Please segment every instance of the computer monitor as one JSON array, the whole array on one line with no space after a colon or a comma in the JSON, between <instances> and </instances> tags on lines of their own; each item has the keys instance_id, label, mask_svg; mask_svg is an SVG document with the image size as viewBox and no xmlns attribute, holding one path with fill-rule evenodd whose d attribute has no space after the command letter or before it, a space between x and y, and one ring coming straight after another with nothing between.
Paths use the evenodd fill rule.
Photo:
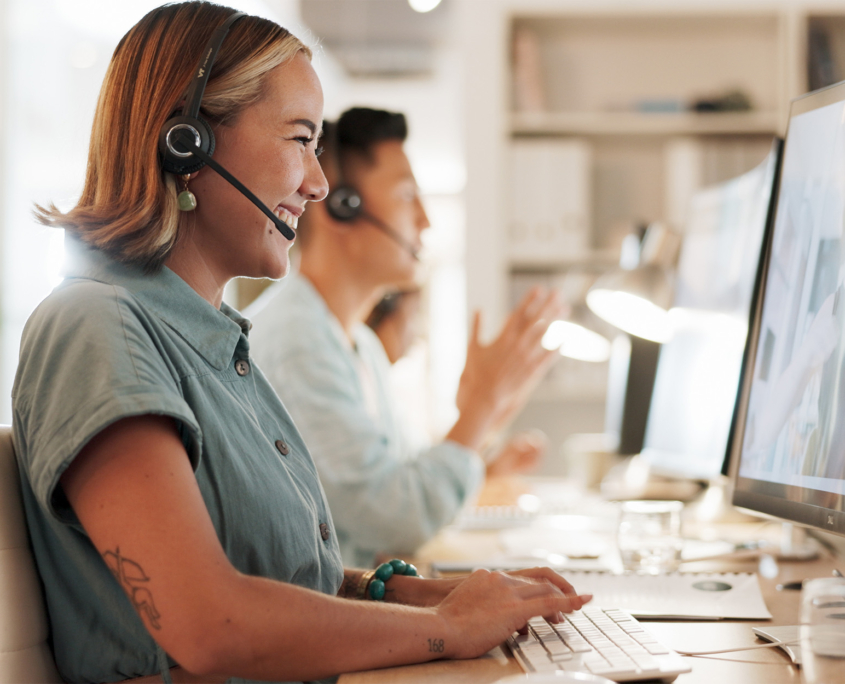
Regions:
<instances>
[{"instance_id":1,"label":"computer monitor","mask_svg":"<svg viewBox=\"0 0 845 684\"><path fill-rule=\"evenodd\" d=\"M740 381L751 307L767 221L772 205L772 198L782 141L776 139L768 155L756 168L737 178L702 190L694 195L679 257L672 314L674 337L661 347L641 458L658 474L695 480L711 481L723 472Z\"/></svg>"},{"instance_id":2,"label":"computer monitor","mask_svg":"<svg viewBox=\"0 0 845 684\"><path fill-rule=\"evenodd\" d=\"M843 379L845 304L842 295L845 272L845 224L845 83L801 97L792 103L773 226L749 344L749 360L744 379L744 405L735 440L734 505L756 512L845 535L845 383Z\"/></svg>"}]
</instances>

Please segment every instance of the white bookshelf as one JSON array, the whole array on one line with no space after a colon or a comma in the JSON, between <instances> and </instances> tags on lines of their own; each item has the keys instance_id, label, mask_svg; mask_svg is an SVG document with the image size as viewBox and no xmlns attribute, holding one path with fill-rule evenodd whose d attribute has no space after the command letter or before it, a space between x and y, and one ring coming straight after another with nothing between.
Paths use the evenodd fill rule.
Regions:
<instances>
[{"instance_id":1,"label":"white bookshelf","mask_svg":"<svg viewBox=\"0 0 845 684\"><path fill-rule=\"evenodd\" d=\"M654 113L622 112L511 112L511 133L516 136L609 136L728 135L769 134L779 128L782 114L775 110L732 113Z\"/></svg>"},{"instance_id":2,"label":"white bookshelf","mask_svg":"<svg viewBox=\"0 0 845 684\"><path fill-rule=\"evenodd\" d=\"M575 268L600 273L617 262L619 233L624 223L662 221L682 230L687 199L697 188L741 174L763 160L773 136L785 132L790 100L807 91L809 33L820 26L828 33L833 68L845 80L845 4L834 2L816 4L762 0L688 0L454 0L464 46L466 139L467 143L467 298L469 310L482 309L488 334L499 328L511 304L511 282L532 273L551 279ZM522 139L562 140L584 140L591 148L589 238L586 247L566 257L511 252L509 229L512 198L511 144ZM561 402L561 415L580 402L596 402L595 422L599 420L604 387L585 389L589 376L601 381L601 373L580 373L570 389L557 372L553 388L543 387L535 396L536 402ZM540 88L521 90L514 87L514 35L524 29L534 36ZM685 108L694 101L718 96L737 89L746 94L753 108L743 111L699 113ZM592 430L579 409L577 431ZM524 212L531 212L531 197L518 197Z\"/></svg>"}]
</instances>

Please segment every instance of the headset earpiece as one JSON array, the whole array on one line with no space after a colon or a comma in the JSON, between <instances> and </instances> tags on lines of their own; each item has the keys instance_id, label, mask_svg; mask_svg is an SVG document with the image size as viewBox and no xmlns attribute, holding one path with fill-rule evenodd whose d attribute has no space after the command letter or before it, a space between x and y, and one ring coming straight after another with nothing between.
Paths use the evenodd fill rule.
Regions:
<instances>
[{"instance_id":1,"label":"headset earpiece","mask_svg":"<svg viewBox=\"0 0 845 684\"><path fill-rule=\"evenodd\" d=\"M361 197L357 190L351 186L347 185L341 185L330 191L325 200L328 214L332 219L342 222L350 222L355 220L361 216L363 209L363 202Z\"/></svg>"},{"instance_id":2,"label":"headset earpiece","mask_svg":"<svg viewBox=\"0 0 845 684\"><path fill-rule=\"evenodd\" d=\"M184 131L193 138L194 144L211 157L215 148L215 139L211 126L201 118L183 115L178 115L169 119L162 128L159 136L158 147L162 162L162 166L165 171L179 175L192 173L204 167L205 163L179 143L179 132Z\"/></svg>"}]
</instances>

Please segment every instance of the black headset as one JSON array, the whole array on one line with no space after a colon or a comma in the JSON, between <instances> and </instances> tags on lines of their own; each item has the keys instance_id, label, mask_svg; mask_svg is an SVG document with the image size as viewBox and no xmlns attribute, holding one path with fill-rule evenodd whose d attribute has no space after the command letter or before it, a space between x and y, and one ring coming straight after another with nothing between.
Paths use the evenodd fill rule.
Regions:
<instances>
[{"instance_id":1,"label":"black headset","mask_svg":"<svg viewBox=\"0 0 845 684\"><path fill-rule=\"evenodd\" d=\"M337 185L331 189L325 200L327 211L330 217L339 222L352 222L358 219L364 211L363 199L357 189L345 181L344 165L344 155L340 141L340 118L333 124L324 124L324 149L327 149L335 170Z\"/></svg>"},{"instance_id":2,"label":"black headset","mask_svg":"<svg viewBox=\"0 0 845 684\"><path fill-rule=\"evenodd\" d=\"M215 146L214 134L210 125L200 117L201 102L217 54L233 23L248 15L242 12L236 12L228 17L213 33L201 56L197 69L186 93L185 103L180 112L165 123L159 135L158 146L163 170L180 175L192 173L207 165L231 184L265 214L287 240L295 239L295 232L228 171L212 158Z\"/></svg>"},{"instance_id":3,"label":"black headset","mask_svg":"<svg viewBox=\"0 0 845 684\"><path fill-rule=\"evenodd\" d=\"M352 223L359 220L364 220L384 233L398 244L416 260L419 260L418 249L396 230L366 210L362 196L355 187L345 181L343 170L343 150L340 141L340 119L329 127L324 124L324 131L328 128L325 145L335 167L337 182L336 188L331 189L325 200L326 211L331 218L341 223Z\"/></svg>"}]
</instances>

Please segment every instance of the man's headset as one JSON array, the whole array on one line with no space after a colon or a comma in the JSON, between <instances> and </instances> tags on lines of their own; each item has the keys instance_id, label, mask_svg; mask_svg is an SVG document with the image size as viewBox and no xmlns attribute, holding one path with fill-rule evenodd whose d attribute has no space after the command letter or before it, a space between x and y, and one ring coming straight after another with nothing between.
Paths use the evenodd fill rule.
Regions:
<instances>
[{"instance_id":1,"label":"man's headset","mask_svg":"<svg viewBox=\"0 0 845 684\"><path fill-rule=\"evenodd\" d=\"M179 114L170 118L160 130L158 145L162 166L165 171L179 175L193 173L207 165L232 185L265 214L286 239L293 240L296 236L294 230L280 219L248 189L221 165L212 158L215 146L214 134L210 125L199 116L202 99L217 54L223 41L234 23L247 15L240 11L228 17L213 33L201 55L199 64L187 91L184 105Z\"/></svg>"},{"instance_id":2,"label":"man's headset","mask_svg":"<svg viewBox=\"0 0 845 684\"><path fill-rule=\"evenodd\" d=\"M325 146L335 168L335 176L337 180L337 186L330 191L325 200L327 212L332 219L344 223L352 223L359 220L363 220L380 230L398 244L416 260L419 260L419 250L396 230L366 210L362 197L355 187L345 181L343 170L344 154L340 140L339 121L324 127L329 129L325 133Z\"/></svg>"}]
</instances>

